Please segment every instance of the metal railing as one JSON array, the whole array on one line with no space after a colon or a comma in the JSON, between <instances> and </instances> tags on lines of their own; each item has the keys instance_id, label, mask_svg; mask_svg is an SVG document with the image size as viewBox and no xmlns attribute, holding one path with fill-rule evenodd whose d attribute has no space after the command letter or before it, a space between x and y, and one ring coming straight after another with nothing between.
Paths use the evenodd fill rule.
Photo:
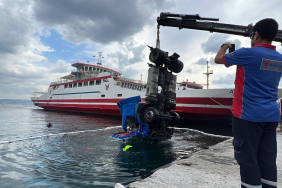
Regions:
<instances>
[{"instance_id":1,"label":"metal railing","mask_svg":"<svg viewBox=\"0 0 282 188\"><path fill-rule=\"evenodd\" d=\"M138 80L130 78L124 77L120 77L120 79L122 79L135 82L138 83L147 84L147 82L145 82Z\"/></svg>"},{"instance_id":2,"label":"metal railing","mask_svg":"<svg viewBox=\"0 0 282 188\"><path fill-rule=\"evenodd\" d=\"M86 64L98 66L102 68L105 68L113 70L122 74L122 72L120 70L114 69L108 66L104 65L100 66L96 64L98 63L90 62L88 62L84 60L79 60L71 62L71 64L79 63L83 63Z\"/></svg>"}]
</instances>

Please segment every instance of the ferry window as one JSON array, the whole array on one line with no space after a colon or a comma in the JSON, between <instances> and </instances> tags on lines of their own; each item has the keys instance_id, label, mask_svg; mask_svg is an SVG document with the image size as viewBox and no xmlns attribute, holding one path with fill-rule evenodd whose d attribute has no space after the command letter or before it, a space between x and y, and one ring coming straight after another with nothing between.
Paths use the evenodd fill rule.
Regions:
<instances>
[{"instance_id":1,"label":"ferry window","mask_svg":"<svg viewBox=\"0 0 282 188\"><path fill-rule=\"evenodd\" d=\"M58 87L57 85L55 89L59 89L59 85Z\"/></svg>"},{"instance_id":2,"label":"ferry window","mask_svg":"<svg viewBox=\"0 0 282 188\"><path fill-rule=\"evenodd\" d=\"M118 97L122 97L122 94L117 94Z\"/></svg>"},{"instance_id":3,"label":"ferry window","mask_svg":"<svg viewBox=\"0 0 282 188\"><path fill-rule=\"evenodd\" d=\"M94 71L97 69L94 67L93 70Z\"/></svg>"},{"instance_id":4,"label":"ferry window","mask_svg":"<svg viewBox=\"0 0 282 188\"><path fill-rule=\"evenodd\" d=\"M127 83L125 83L124 87L127 88Z\"/></svg>"},{"instance_id":5,"label":"ferry window","mask_svg":"<svg viewBox=\"0 0 282 188\"><path fill-rule=\"evenodd\" d=\"M85 86L88 86L88 80L86 83L85 81L83 85Z\"/></svg>"},{"instance_id":6,"label":"ferry window","mask_svg":"<svg viewBox=\"0 0 282 188\"><path fill-rule=\"evenodd\" d=\"M124 87L124 82L121 82L121 87Z\"/></svg>"},{"instance_id":7,"label":"ferry window","mask_svg":"<svg viewBox=\"0 0 282 188\"><path fill-rule=\"evenodd\" d=\"M104 72L107 72L107 70L104 70Z\"/></svg>"},{"instance_id":8,"label":"ferry window","mask_svg":"<svg viewBox=\"0 0 282 188\"><path fill-rule=\"evenodd\" d=\"M99 68L97 68L98 73L99 72Z\"/></svg>"},{"instance_id":9,"label":"ferry window","mask_svg":"<svg viewBox=\"0 0 282 188\"><path fill-rule=\"evenodd\" d=\"M90 86L94 85L94 81L90 81L89 83L89 87Z\"/></svg>"},{"instance_id":10,"label":"ferry window","mask_svg":"<svg viewBox=\"0 0 282 188\"><path fill-rule=\"evenodd\" d=\"M92 67L89 67L89 71L92 71Z\"/></svg>"},{"instance_id":11,"label":"ferry window","mask_svg":"<svg viewBox=\"0 0 282 188\"><path fill-rule=\"evenodd\" d=\"M103 79L103 82L110 82L106 79Z\"/></svg>"},{"instance_id":12,"label":"ferry window","mask_svg":"<svg viewBox=\"0 0 282 188\"><path fill-rule=\"evenodd\" d=\"M55 90L56 86L52 86L54 87L51 87L51 89Z\"/></svg>"},{"instance_id":13,"label":"ferry window","mask_svg":"<svg viewBox=\"0 0 282 188\"><path fill-rule=\"evenodd\" d=\"M73 86L73 88L77 87L77 83L74 83Z\"/></svg>"},{"instance_id":14,"label":"ferry window","mask_svg":"<svg viewBox=\"0 0 282 188\"><path fill-rule=\"evenodd\" d=\"M96 80L96 85L101 85L101 80Z\"/></svg>"},{"instance_id":15,"label":"ferry window","mask_svg":"<svg viewBox=\"0 0 282 188\"><path fill-rule=\"evenodd\" d=\"M68 85L64 85L64 88L67 88Z\"/></svg>"},{"instance_id":16,"label":"ferry window","mask_svg":"<svg viewBox=\"0 0 282 188\"><path fill-rule=\"evenodd\" d=\"M102 96L101 94L101 97L105 97L104 93Z\"/></svg>"},{"instance_id":17,"label":"ferry window","mask_svg":"<svg viewBox=\"0 0 282 188\"><path fill-rule=\"evenodd\" d=\"M82 87L82 82L80 82L79 84L78 82L78 87Z\"/></svg>"},{"instance_id":18,"label":"ferry window","mask_svg":"<svg viewBox=\"0 0 282 188\"><path fill-rule=\"evenodd\" d=\"M131 89L132 88L132 84L129 84L129 88Z\"/></svg>"},{"instance_id":19,"label":"ferry window","mask_svg":"<svg viewBox=\"0 0 282 188\"><path fill-rule=\"evenodd\" d=\"M68 88L72 88L72 84L70 84L69 83Z\"/></svg>"}]
</instances>

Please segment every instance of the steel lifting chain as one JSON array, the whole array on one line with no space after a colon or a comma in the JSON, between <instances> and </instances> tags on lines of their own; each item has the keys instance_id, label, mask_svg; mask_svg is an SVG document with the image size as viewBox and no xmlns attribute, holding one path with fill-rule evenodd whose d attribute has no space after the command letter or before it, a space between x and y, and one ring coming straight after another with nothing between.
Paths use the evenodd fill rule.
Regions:
<instances>
[{"instance_id":1,"label":"steel lifting chain","mask_svg":"<svg viewBox=\"0 0 282 188\"><path fill-rule=\"evenodd\" d=\"M160 50L160 46L159 33L160 26L158 23L157 28L157 35L156 44L156 48L159 48Z\"/></svg>"}]
</instances>

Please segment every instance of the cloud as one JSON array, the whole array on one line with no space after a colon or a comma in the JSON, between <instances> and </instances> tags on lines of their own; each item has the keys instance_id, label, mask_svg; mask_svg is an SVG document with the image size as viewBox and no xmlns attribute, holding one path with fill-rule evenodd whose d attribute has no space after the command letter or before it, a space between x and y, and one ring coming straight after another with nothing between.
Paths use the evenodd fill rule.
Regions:
<instances>
[{"instance_id":1,"label":"cloud","mask_svg":"<svg viewBox=\"0 0 282 188\"><path fill-rule=\"evenodd\" d=\"M188 73L192 73L192 69L187 69L186 72Z\"/></svg>"},{"instance_id":2,"label":"cloud","mask_svg":"<svg viewBox=\"0 0 282 188\"><path fill-rule=\"evenodd\" d=\"M16 83L4 85L5 84L0 83L0 87L3 88L5 88L5 90L0 90L0 99L6 98L7 99L23 99L23 98L27 99L31 97L33 93L33 92L38 91L43 91L42 88L38 87L38 85L34 86L30 81L29 85L25 85L21 83ZM47 89L46 87L44 90ZM32 85L30 85L31 83Z\"/></svg>"},{"instance_id":3,"label":"cloud","mask_svg":"<svg viewBox=\"0 0 282 188\"><path fill-rule=\"evenodd\" d=\"M103 44L109 43L115 41L121 41L143 30L144 26L154 23L156 18L151 15L174 6L174 1L166 0L161 1L147 0L134 1L130 0L124 0L122 1L116 0L90 1L86 0L59 0L61 1L53 0L35 0L34 10L35 18L49 28L55 29L62 35L64 39L77 44L84 43L97 42Z\"/></svg>"},{"instance_id":4,"label":"cloud","mask_svg":"<svg viewBox=\"0 0 282 188\"><path fill-rule=\"evenodd\" d=\"M2 0L0 6L0 23L1 27L0 34L0 57L1 61L0 78L0 98L29 98L34 91L41 91L46 89L51 79L57 78L60 76L55 71L51 71L54 66L61 72L65 69L64 62L59 61L55 64L50 63L44 64L44 62L48 62L48 59L42 55L45 52L52 52L55 50L41 43L41 37L50 37L50 32L44 28L38 26L35 21L33 15L34 15L32 10L33 4L33 0L20 0L14 1Z\"/></svg>"},{"instance_id":5,"label":"cloud","mask_svg":"<svg viewBox=\"0 0 282 188\"><path fill-rule=\"evenodd\" d=\"M235 76L235 74L228 74L223 77L218 78L220 79L216 79L211 82L214 84L223 84L230 85L234 84Z\"/></svg>"},{"instance_id":6,"label":"cloud","mask_svg":"<svg viewBox=\"0 0 282 188\"><path fill-rule=\"evenodd\" d=\"M67 63L63 60L58 60L55 65L52 66L54 66L51 70L52 72L59 73L68 73L70 70L70 64Z\"/></svg>"},{"instance_id":7,"label":"cloud","mask_svg":"<svg viewBox=\"0 0 282 188\"><path fill-rule=\"evenodd\" d=\"M199 60L195 62L195 64L200 65L206 65L208 60L208 58L200 58Z\"/></svg>"},{"instance_id":8,"label":"cloud","mask_svg":"<svg viewBox=\"0 0 282 188\"><path fill-rule=\"evenodd\" d=\"M217 65L214 61L214 57L211 57L209 61L211 64L216 64Z\"/></svg>"},{"instance_id":9,"label":"cloud","mask_svg":"<svg viewBox=\"0 0 282 188\"><path fill-rule=\"evenodd\" d=\"M145 55L143 52L147 47L148 46L140 44L133 40L134 41L126 42L125 42L121 44L117 44L117 46L119 50L107 54L107 58L108 58L107 62L112 62L110 63L114 66L116 66L119 68L123 68L126 66L132 65L136 63L144 61Z\"/></svg>"},{"instance_id":10,"label":"cloud","mask_svg":"<svg viewBox=\"0 0 282 188\"><path fill-rule=\"evenodd\" d=\"M0 6L0 22L1 26L0 35L0 54L14 54L27 49L28 48L40 53L44 51L54 51L50 47L42 45L41 40L40 42L39 36L42 35L47 36L49 31L43 30L39 31L37 27L34 24L31 11L32 4L30 0L24 1L18 0L20 1L15 1L17 2L4 0L2 2L2 6Z\"/></svg>"},{"instance_id":11,"label":"cloud","mask_svg":"<svg viewBox=\"0 0 282 188\"><path fill-rule=\"evenodd\" d=\"M23 1L21 1L17 3L12 3L4 0L2 3L2 6L0 6L0 22L1 26L0 35L0 54L7 53L13 53L17 52L20 48L28 44L31 37L27 36L32 33L33 28L29 21L30 16L29 13L29 6L25 6ZM9 4L8 6L3 6L6 5Z\"/></svg>"},{"instance_id":12,"label":"cloud","mask_svg":"<svg viewBox=\"0 0 282 188\"><path fill-rule=\"evenodd\" d=\"M217 53L223 43L230 42L231 44L235 44L235 48L237 49L241 48L241 41L237 39L232 40L228 40L229 35L219 34L214 34L210 36L207 41L201 44L201 46L204 52L207 53Z\"/></svg>"},{"instance_id":13,"label":"cloud","mask_svg":"<svg viewBox=\"0 0 282 188\"><path fill-rule=\"evenodd\" d=\"M123 76L129 78L140 79L141 74L139 74L139 70L131 68L132 67L126 67L122 69ZM143 76L143 80L146 79L148 78L144 78Z\"/></svg>"}]
</instances>

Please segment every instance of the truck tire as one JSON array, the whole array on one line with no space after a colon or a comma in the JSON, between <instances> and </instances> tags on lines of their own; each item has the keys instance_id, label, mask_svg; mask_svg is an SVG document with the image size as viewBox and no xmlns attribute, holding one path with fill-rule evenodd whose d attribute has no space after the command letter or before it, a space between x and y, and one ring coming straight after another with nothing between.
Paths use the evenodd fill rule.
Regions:
<instances>
[{"instance_id":1,"label":"truck tire","mask_svg":"<svg viewBox=\"0 0 282 188\"><path fill-rule=\"evenodd\" d=\"M174 117L174 118L175 119L171 120L170 125L173 126L177 126L178 125L180 121L180 117L178 113L174 112L170 112L170 115Z\"/></svg>"},{"instance_id":2,"label":"truck tire","mask_svg":"<svg viewBox=\"0 0 282 188\"><path fill-rule=\"evenodd\" d=\"M154 108L153 107L149 107L145 110L143 118L145 123L150 123L154 121L158 115L158 111Z\"/></svg>"}]
</instances>

